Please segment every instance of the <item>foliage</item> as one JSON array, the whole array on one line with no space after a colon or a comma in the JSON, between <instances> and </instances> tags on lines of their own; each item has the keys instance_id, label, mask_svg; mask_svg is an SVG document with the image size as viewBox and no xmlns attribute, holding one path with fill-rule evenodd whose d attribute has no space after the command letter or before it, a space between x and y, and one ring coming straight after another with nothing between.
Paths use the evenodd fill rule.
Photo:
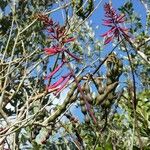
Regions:
<instances>
[{"instance_id":1,"label":"foliage","mask_svg":"<svg viewBox=\"0 0 150 150\"><path fill-rule=\"evenodd\" d=\"M99 34L98 39L95 29L93 29L89 19L102 4L91 0L86 1L80 0L75 1L55 0L51 1L43 0L38 1L30 0L0 1L0 105L0 149L34 149L38 150L49 149L64 149L79 150L84 149L91 150L143 149L148 150L150 145L150 70L149 49L150 15L147 2L143 1L138 5L145 6L146 24L143 23L142 19L134 7L134 3L127 1L118 10L114 7L114 3L104 3L105 18L102 25L110 29L102 35L103 40ZM63 19L58 22L55 17L55 13L61 14ZM108 46L109 51L104 48Z\"/></svg>"}]
</instances>

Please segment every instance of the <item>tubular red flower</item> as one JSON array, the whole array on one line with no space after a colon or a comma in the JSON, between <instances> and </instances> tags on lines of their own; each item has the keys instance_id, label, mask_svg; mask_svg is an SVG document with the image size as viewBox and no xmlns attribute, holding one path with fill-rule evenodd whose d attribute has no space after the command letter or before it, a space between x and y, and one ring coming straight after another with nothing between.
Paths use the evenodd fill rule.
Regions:
<instances>
[{"instance_id":1,"label":"tubular red flower","mask_svg":"<svg viewBox=\"0 0 150 150\"><path fill-rule=\"evenodd\" d=\"M108 36L116 30L116 29L117 28L113 27L105 33L101 35L103 37Z\"/></svg>"},{"instance_id":2,"label":"tubular red flower","mask_svg":"<svg viewBox=\"0 0 150 150\"><path fill-rule=\"evenodd\" d=\"M125 22L125 16L126 15L123 14L119 15L116 19L116 23L121 23Z\"/></svg>"},{"instance_id":3,"label":"tubular red flower","mask_svg":"<svg viewBox=\"0 0 150 150\"><path fill-rule=\"evenodd\" d=\"M49 92L56 91L56 93L55 94L62 90L63 88L68 82L71 77L71 73L69 73L63 76L57 81L53 84L47 87L47 89Z\"/></svg>"},{"instance_id":4,"label":"tubular red flower","mask_svg":"<svg viewBox=\"0 0 150 150\"><path fill-rule=\"evenodd\" d=\"M57 89L55 94L59 93L66 85L70 79L71 78L71 74L68 76L67 76L61 86Z\"/></svg>"},{"instance_id":5,"label":"tubular red flower","mask_svg":"<svg viewBox=\"0 0 150 150\"><path fill-rule=\"evenodd\" d=\"M112 41L113 37L114 36L109 36L111 37L107 37L104 42L105 45Z\"/></svg>"},{"instance_id":6,"label":"tubular red flower","mask_svg":"<svg viewBox=\"0 0 150 150\"><path fill-rule=\"evenodd\" d=\"M49 55L54 55L63 51L63 48L62 48L57 45L55 46L50 47L52 48L44 48L45 53Z\"/></svg>"},{"instance_id":7,"label":"tubular red flower","mask_svg":"<svg viewBox=\"0 0 150 150\"><path fill-rule=\"evenodd\" d=\"M60 79L53 84L48 87L48 90L56 88L59 88L60 84L64 81L64 78L62 76Z\"/></svg>"},{"instance_id":8,"label":"tubular red flower","mask_svg":"<svg viewBox=\"0 0 150 150\"><path fill-rule=\"evenodd\" d=\"M56 67L54 71L52 71L49 75L45 77L46 80L51 78L55 73L59 71L60 67L61 69L62 67L63 66L65 62L62 62L61 64Z\"/></svg>"}]
</instances>

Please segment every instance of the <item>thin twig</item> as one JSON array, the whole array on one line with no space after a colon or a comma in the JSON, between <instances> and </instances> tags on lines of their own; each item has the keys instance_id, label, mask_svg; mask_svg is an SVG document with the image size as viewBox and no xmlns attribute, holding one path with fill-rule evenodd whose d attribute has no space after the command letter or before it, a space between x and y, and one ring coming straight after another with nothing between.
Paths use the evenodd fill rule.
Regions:
<instances>
[{"instance_id":1,"label":"thin twig","mask_svg":"<svg viewBox=\"0 0 150 150\"><path fill-rule=\"evenodd\" d=\"M143 143L140 137L139 130L138 131L138 125L136 113L136 106L138 102L137 103L137 99L136 96L137 98L136 93L136 83L135 79L134 70L132 63L132 61L129 54L128 50L127 50L125 42L123 42L124 46L125 49L127 54L130 65L132 77L132 82L133 80L132 84L133 82L133 93L132 102L134 115L133 126L133 135L132 139L133 137L132 142L132 149L133 147L134 137L135 129L136 126L137 130L136 131L138 132L138 136L140 147L142 150L143 148Z\"/></svg>"}]
</instances>

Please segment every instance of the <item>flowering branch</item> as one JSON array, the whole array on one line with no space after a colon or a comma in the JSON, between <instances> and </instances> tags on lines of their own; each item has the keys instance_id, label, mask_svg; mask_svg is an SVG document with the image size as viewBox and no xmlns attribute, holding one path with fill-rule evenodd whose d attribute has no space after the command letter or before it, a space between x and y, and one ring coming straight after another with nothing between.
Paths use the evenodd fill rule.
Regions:
<instances>
[{"instance_id":1,"label":"flowering branch","mask_svg":"<svg viewBox=\"0 0 150 150\"><path fill-rule=\"evenodd\" d=\"M103 20L103 25L108 27L111 29L109 30L105 33L100 36L105 37L105 39L104 44L108 44L109 43L115 38L119 39L117 40L120 41L120 36L122 35L127 38L129 38L128 31L128 29L122 26L124 25L122 25L125 21L125 15L123 14L118 14L117 15L116 10L114 10L111 4L107 3L104 6L105 15L106 19Z\"/></svg>"},{"instance_id":2,"label":"flowering branch","mask_svg":"<svg viewBox=\"0 0 150 150\"><path fill-rule=\"evenodd\" d=\"M45 79L49 79L53 77L56 73L57 72L62 68L67 60L65 56L65 52L67 54L74 59L79 62L80 60L80 58L79 58L70 52L65 46L66 43L69 43L74 41L76 39L72 37L68 37L67 28L66 30L65 26L61 26L57 23L55 22L50 18L47 17L49 16L41 15L39 13L39 21L40 19L43 23L45 27L48 34L55 44L55 45L51 46L53 47L48 48L44 48L45 54L50 56L52 55L61 54L62 56L62 60L61 64L56 67L49 75L45 77ZM46 89L50 92L56 91L55 95L56 94L62 90L68 82L72 76L71 73L69 73L63 76L57 81L53 84L48 86L47 87Z\"/></svg>"}]
</instances>

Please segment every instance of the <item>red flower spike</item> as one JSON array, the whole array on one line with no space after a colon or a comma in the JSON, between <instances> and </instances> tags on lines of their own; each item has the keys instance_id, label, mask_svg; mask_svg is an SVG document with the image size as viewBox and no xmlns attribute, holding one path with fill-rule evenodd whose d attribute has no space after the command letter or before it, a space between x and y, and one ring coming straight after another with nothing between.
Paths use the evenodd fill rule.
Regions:
<instances>
[{"instance_id":1,"label":"red flower spike","mask_svg":"<svg viewBox=\"0 0 150 150\"><path fill-rule=\"evenodd\" d=\"M110 18L108 17L112 18L116 17L117 13L116 15L116 10L115 10L111 7L113 6L108 3L105 3L104 7L105 13L105 17Z\"/></svg>"},{"instance_id":2,"label":"red flower spike","mask_svg":"<svg viewBox=\"0 0 150 150\"><path fill-rule=\"evenodd\" d=\"M128 31L127 33L128 29L121 26L120 25L120 24L125 22L125 15L123 14L117 14L116 12L109 3L106 3L104 6L105 13L105 17L108 19L103 20L103 25L109 27L110 27L112 28L105 33L100 36L105 37L104 45L105 43L105 45L111 42L115 36L118 40L120 40L120 36L122 36L128 38L129 38Z\"/></svg>"},{"instance_id":3,"label":"red flower spike","mask_svg":"<svg viewBox=\"0 0 150 150\"><path fill-rule=\"evenodd\" d=\"M70 56L77 61L80 61L80 58L79 58L70 52L65 48L65 44L68 43L72 42L76 39L72 37L70 37L68 38L67 30L65 26L61 26L57 23L53 21L54 20L48 18L48 16L43 15L39 15L38 18L43 22L46 27L47 31L49 34L49 38L53 40L56 44L53 46L49 48L44 48L45 54L50 55L55 55L59 53L61 53L62 57L62 63L57 66L49 75L45 77L45 79L49 79L53 77L57 71L62 68L64 63L67 62L65 55L66 52L69 56ZM61 77L60 79L53 84L45 88L50 92L52 92L56 91L56 94L60 92L65 86L68 82L71 77L71 73L70 73L66 75Z\"/></svg>"},{"instance_id":4,"label":"red flower spike","mask_svg":"<svg viewBox=\"0 0 150 150\"><path fill-rule=\"evenodd\" d=\"M54 71L52 71L49 75L45 77L46 80L51 78L60 68L63 68L61 67L65 64L64 63L63 61L61 64L56 67Z\"/></svg>"},{"instance_id":5,"label":"red flower spike","mask_svg":"<svg viewBox=\"0 0 150 150\"><path fill-rule=\"evenodd\" d=\"M61 77L60 79L53 84L48 87L48 90L56 88L60 88L58 87L61 83L62 85L62 81L63 82L65 78Z\"/></svg>"}]
</instances>

